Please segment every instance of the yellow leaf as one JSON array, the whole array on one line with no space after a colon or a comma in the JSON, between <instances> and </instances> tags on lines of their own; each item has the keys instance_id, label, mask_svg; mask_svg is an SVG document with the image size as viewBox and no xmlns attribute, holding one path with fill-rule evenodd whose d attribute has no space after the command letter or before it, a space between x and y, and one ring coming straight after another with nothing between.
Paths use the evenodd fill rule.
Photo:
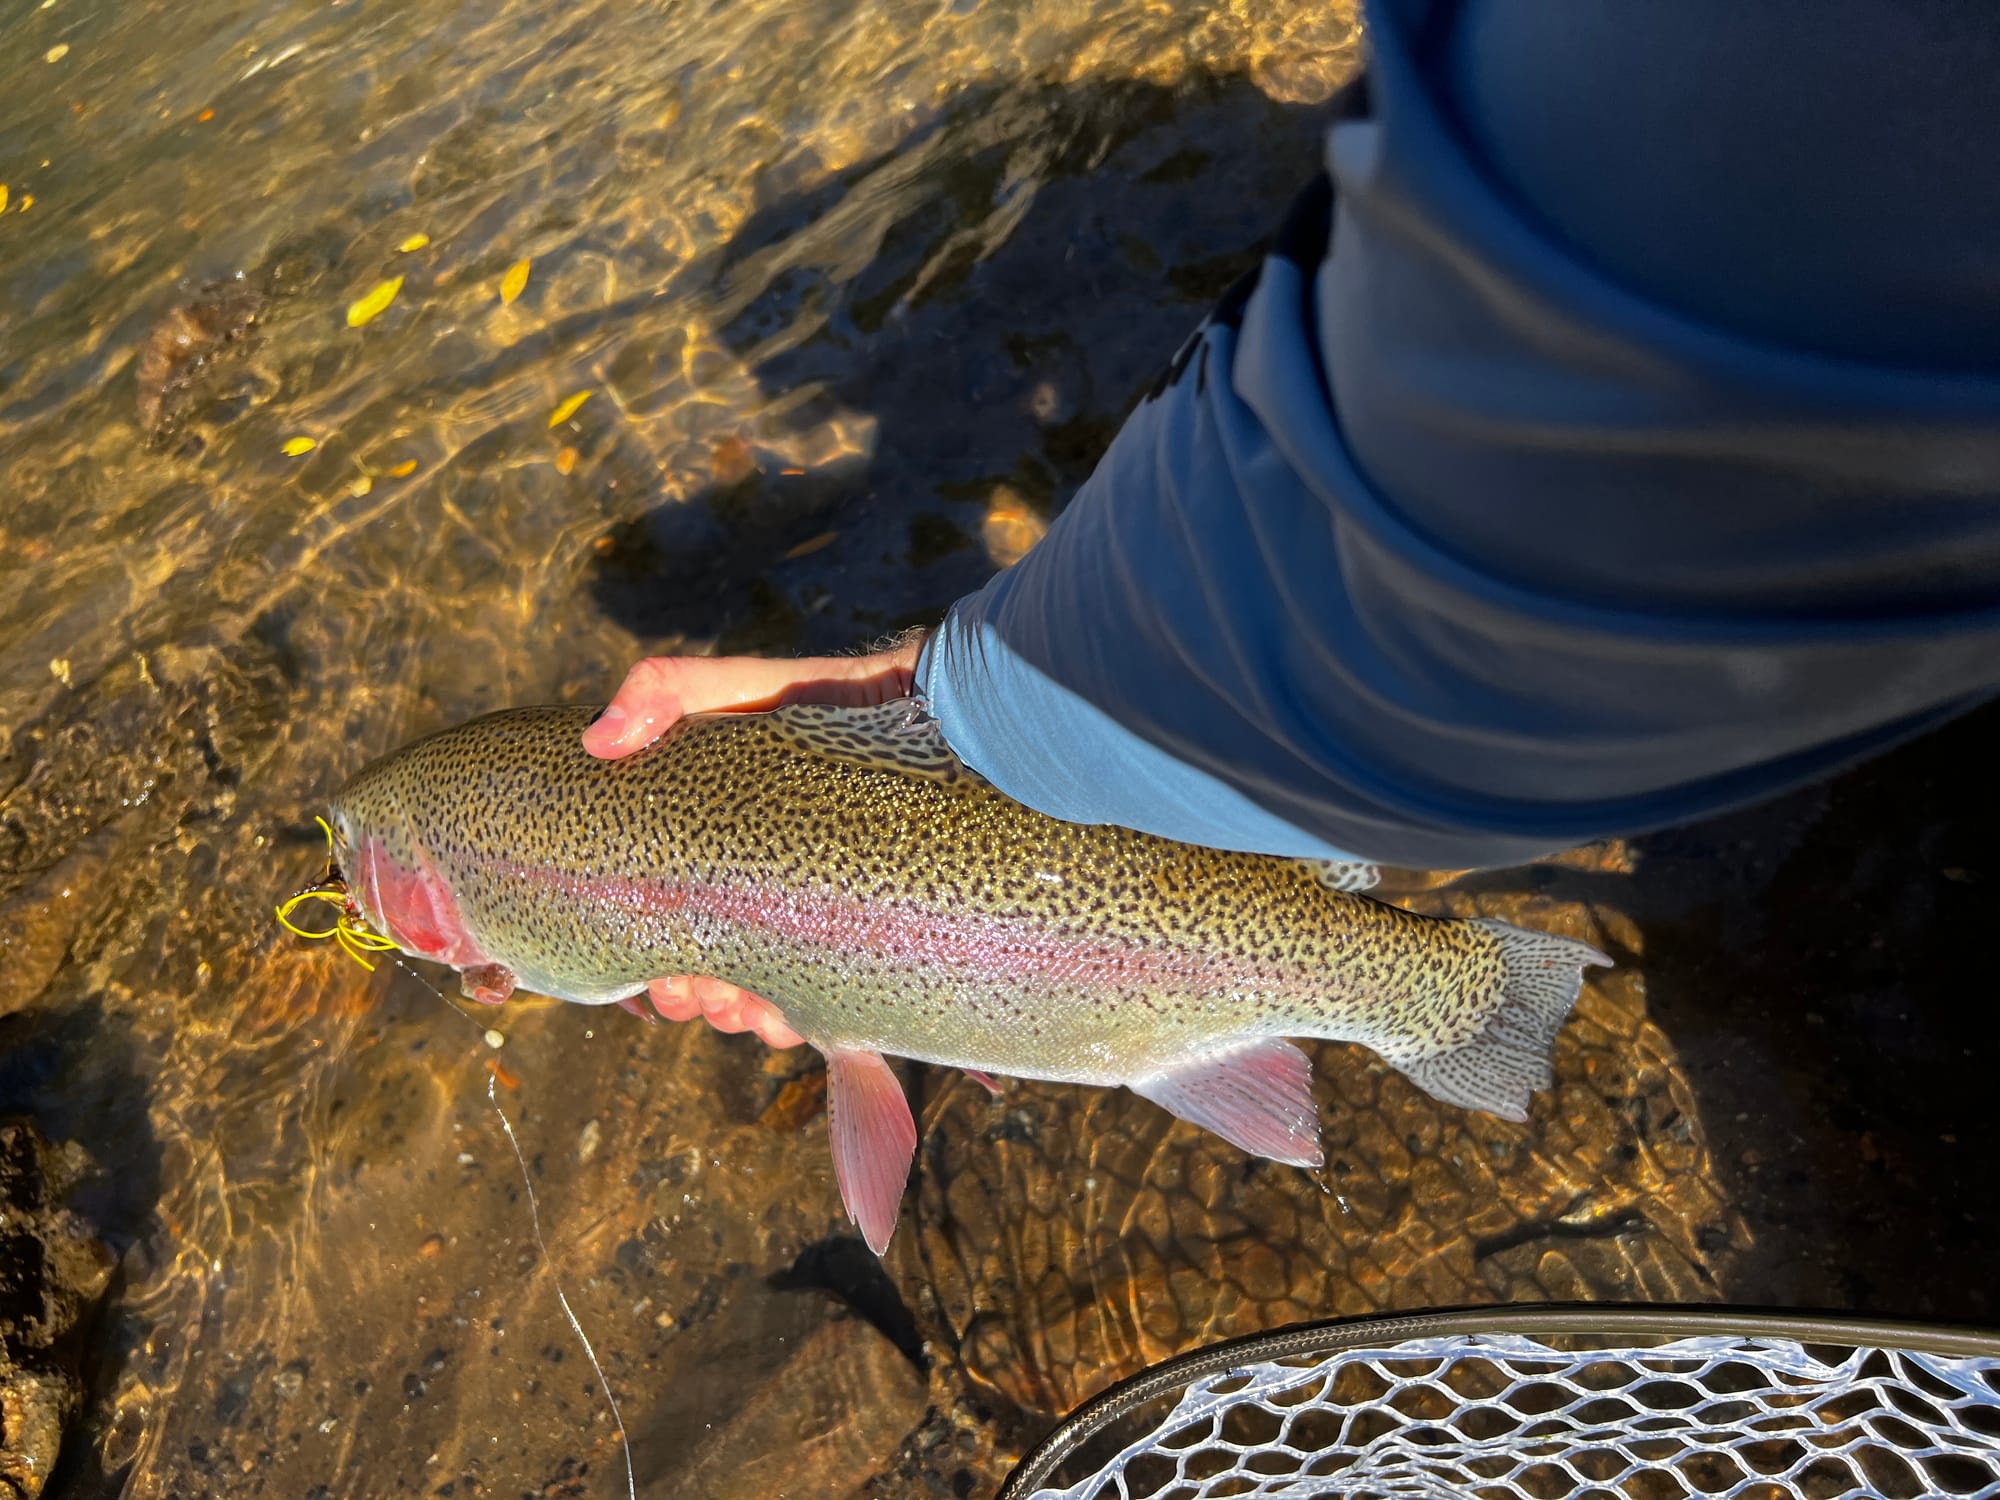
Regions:
<instances>
[{"instance_id":1,"label":"yellow leaf","mask_svg":"<svg viewBox=\"0 0 2000 1500\"><path fill-rule=\"evenodd\" d=\"M70 48L67 43L60 43L46 50L44 57L46 62L52 64L59 62L68 55Z\"/></svg>"},{"instance_id":2,"label":"yellow leaf","mask_svg":"<svg viewBox=\"0 0 2000 1500\"><path fill-rule=\"evenodd\" d=\"M429 235L420 232L410 236L401 242L398 247L399 251L406 253L417 251L427 246L430 242Z\"/></svg>"},{"instance_id":3,"label":"yellow leaf","mask_svg":"<svg viewBox=\"0 0 2000 1500\"><path fill-rule=\"evenodd\" d=\"M366 475L361 475L349 483L348 490L350 495L357 498L365 496L372 491L372 479Z\"/></svg>"},{"instance_id":4,"label":"yellow leaf","mask_svg":"<svg viewBox=\"0 0 2000 1500\"><path fill-rule=\"evenodd\" d=\"M559 473L566 476L573 472L579 457L578 451L573 447L564 447L557 454L554 462Z\"/></svg>"},{"instance_id":5,"label":"yellow leaf","mask_svg":"<svg viewBox=\"0 0 2000 1500\"><path fill-rule=\"evenodd\" d=\"M416 460L412 459L398 464L386 471L387 477L396 478L408 477L416 471L418 464Z\"/></svg>"},{"instance_id":6,"label":"yellow leaf","mask_svg":"<svg viewBox=\"0 0 2000 1500\"><path fill-rule=\"evenodd\" d=\"M1012 566L1034 546L1047 531L1047 522L1007 485L995 486L981 530L981 535L991 561L1003 568Z\"/></svg>"},{"instance_id":7,"label":"yellow leaf","mask_svg":"<svg viewBox=\"0 0 2000 1500\"><path fill-rule=\"evenodd\" d=\"M296 457L312 451L316 446L315 440L308 436L296 436L284 442L283 451L286 455Z\"/></svg>"},{"instance_id":8,"label":"yellow leaf","mask_svg":"<svg viewBox=\"0 0 2000 1500\"><path fill-rule=\"evenodd\" d=\"M35 200L34 196L29 193L24 193L19 204L19 212L25 212L34 204Z\"/></svg>"},{"instance_id":9,"label":"yellow leaf","mask_svg":"<svg viewBox=\"0 0 2000 1500\"><path fill-rule=\"evenodd\" d=\"M511 266L503 277L500 286L500 296L503 304L512 304L525 290L529 278L531 262L526 258Z\"/></svg>"},{"instance_id":10,"label":"yellow leaf","mask_svg":"<svg viewBox=\"0 0 2000 1500\"><path fill-rule=\"evenodd\" d=\"M572 417L590 397L593 392L586 390L574 394L563 401L553 412L548 421L549 428L553 429Z\"/></svg>"},{"instance_id":11,"label":"yellow leaf","mask_svg":"<svg viewBox=\"0 0 2000 1500\"><path fill-rule=\"evenodd\" d=\"M783 555L785 560L800 558L822 549L835 541L838 535L838 531L828 531L819 534L791 548Z\"/></svg>"},{"instance_id":12,"label":"yellow leaf","mask_svg":"<svg viewBox=\"0 0 2000 1500\"><path fill-rule=\"evenodd\" d=\"M8 202L8 186L4 183L0 183L0 212L4 212Z\"/></svg>"},{"instance_id":13,"label":"yellow leaf","mask_svg":"<svg viewBox=\"0 0 2000 1500\"><path fill-rule=\"evenodd\" d=\"M379 283L361 298L350 304L347 310L347 322L350 327L360 327L372 320L392 304L404 283L404 277L399 276Z\"/></svg>"}]
</instances>

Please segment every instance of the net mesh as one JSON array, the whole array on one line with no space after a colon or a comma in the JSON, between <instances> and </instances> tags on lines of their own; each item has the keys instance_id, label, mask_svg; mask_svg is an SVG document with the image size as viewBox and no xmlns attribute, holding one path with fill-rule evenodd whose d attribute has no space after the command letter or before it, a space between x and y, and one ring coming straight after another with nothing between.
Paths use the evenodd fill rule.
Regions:
<instances>
[{"instance_id":1,"label":"net mesh","mask_svg":"<svg viewBox=\"0 0 2000 1500\"><path fill-rule=\"evenodd\" d=\"M1702 1336L1631 1347L1576 1348L1577 1338L1489 1334L1437 1336L1238 1365L1192 1382L1164 1414L1066 1488L1034 1489L1033 1500L1216 1500L1222 1497L1413 1497L1545 1500L1588 1497L1679 1500L1683 1497L2000 1496L2000 1360L1870 1347L1830 1347L1778 1338Z\"/></svg>"}]
</instances>

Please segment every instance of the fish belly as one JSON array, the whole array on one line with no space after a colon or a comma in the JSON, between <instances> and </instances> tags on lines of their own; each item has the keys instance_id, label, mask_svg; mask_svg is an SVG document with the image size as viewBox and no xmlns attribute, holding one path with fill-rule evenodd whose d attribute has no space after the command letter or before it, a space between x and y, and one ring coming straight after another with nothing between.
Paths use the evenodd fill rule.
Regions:
<instances>
[{"instance_id":1,"label":"fish belly","mask_svg":"<svg viewBox=\"0 0 2000 1500\"><path fill-rule=\"evenodd\" d=\"M933 945L922 954L887 953L857 944L814 943L749 935L707 947L702 970L754 992L776 1004L791 1028L821 1048L860 1048L937 1064L1029 1078L1112 1086L1159 1070L1230 1037L1271 1035L1284 1031L1283 1009L1256 992L1217 993L1198 954L1153 955L1150 964L1125 954L1113 965L1100 953L1050 955L1046 943L970 955Z\"/></svg>"}]
</instances>

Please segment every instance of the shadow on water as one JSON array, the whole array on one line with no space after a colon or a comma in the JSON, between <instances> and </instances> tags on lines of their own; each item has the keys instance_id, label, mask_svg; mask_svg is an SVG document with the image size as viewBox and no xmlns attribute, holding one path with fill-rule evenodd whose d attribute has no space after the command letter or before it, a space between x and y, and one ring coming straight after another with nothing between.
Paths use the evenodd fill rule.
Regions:
<instances>
[{"instance_id":1,"label":"shadow on water","mask_svg":"<svg viewBox=\"0 0 2000 1500\"><path fill-rule=\"evenodd\" d=\"M2000 1176L1992 1172L1985 1107L2000 1046L2000 1011L1987 1001L2000 806L1984 791L2000 755L2000 706L1989 706L1877 761L1770 803L1635 841L1633 874L1616 877L1551 867L1533 871L1532 884L1556 903L1598 900L1612 878L1644 942L1619 960L1644 964L1650 1012L1672 1039L1703 1111L1720 1186L1743 1213L1748 1233L1728 1283L1732 1302L1991 1324L2000 1314L1990 1267L2000 1228ZM1462 878L1460 889L1504 892L1518 887L1521 871Z\"/></svg>"},{"instance_id":2,"label":"shadow on water","mask_svg":"<svg viewBox=\"0 0 2000 1500\"><path fill-rule=\"evenodd\" d=\"M836 650L937 616L1041 530L1087 475L1127 411L1220 292L1252 265L1288 199L1317 167L1321 110L1275 104L1243 77L1195 76L1170 89L1119 80L1074 88L970 89L910 147L808 194L760 207L719 254L713 272L718 334L772 397L791 396L800 430L838 410L863 414L873 429L869 452L830 472L790 473L751 446L724 451L722 482L616 527L603 543L592 589L603 609L645 641L716 638L722 651ZM851 265L857 238L879 246L858 272Z\"/></svg>"},{"instance_id":3,"label":"shadow on water","mask_svg":"<svg viewBox=\"0 0 2000 1500\"><path fill-rule=\"evenodd\" d=\"M152 1131L146 1108L148 1066L104 1021L103 1008L88 998L58 1014L28 1013L0 1020L0 1114L32 1114L53 1139L75 1141L85 1149L96 1170L71 1194L70 1204L98 1228L114 1251L121 1254L156 1230L155 1210L161 1182L161 1148Z\"/></svg>"},{"instance_id":4,"label":"shadow on water","mask_svg":"<svg viewBox=\"0 0 2000 1500\"><path fill-rule=\"evenodd\" d=\"M2000 1292L1991 1273L2000 1232L2000 1174L1993 1170L1990 1098L2000 1045L2000 1011L1991 998L2000 805L1989 789L2000 754L2000 706L1994 705L1833 782L1755 810L1645 840L1632 906L1647 934L1653 1000L1708 1108L1712 1146L1754 1235L1734 1292L1742 1300L1992 1324L2000 1319Z\"/></svg>"},{"instance_id":5,"label":"shadow on water","mask_svg":"<svg viewBox=\"0 0 2000 1500\"><path fill-rule=\"evenodd\" d=\"M1627 906L1643 934L1650 1008L1674 1043L1704 1113L1719 1186L1742 1211L1748 1233L1728 1280L1730 1301L1992 1326L2000 1315L1992 1267L2000 1226L2000 1175L1992 1170L1992 1070L2000 1049L2000 1015L1991 1002L1995 850L2000 810L1986 787L2000 754L2000 704L1988 707L1833 781L1754 808L1640 840Z\"/></svg>"}]
</instances>

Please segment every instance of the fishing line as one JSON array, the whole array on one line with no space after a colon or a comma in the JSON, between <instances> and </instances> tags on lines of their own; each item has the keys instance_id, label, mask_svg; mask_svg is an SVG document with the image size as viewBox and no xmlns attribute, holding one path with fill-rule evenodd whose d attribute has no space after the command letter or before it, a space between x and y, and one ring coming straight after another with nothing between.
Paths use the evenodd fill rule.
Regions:
<instances>
[{"instance_id":1,"label":"fishing line","mask_svg":"<svg viewBox=\"0 0 2000 1500\"><path fill-rule=\"evenodd\" d=\"M401 958L396 942L372 931L365 924L333 862L334 833L323 817L317 820L328 837L329 871L322 881L293 895L275 909L278 920L289 932L309 940L331 939L365 969L374 970L367 953L390 953L394 964L433 993L453 1013L486 1035L489 1029L452 1003L447 995ZM626 1467L628 1500L636 1500L635 1467L627 1431L605 1371L568 1298L541 1225L538 1202L525 1156L508 1116L497 1100L498 1069L490 1070L487 1095L517 1161L529 1207L534 1238L565 1317L588 1358L614 1418ZM311 931L296 924L292 914L308 900L320 900L336 908L331 927Z\"/></svg>"},{"instance_id":2,"label":"fishing line","mask_svg":"<svg viewBox=\"0 0 2000 1500\"><path fill-rule=\"evenodd\" d=\"M568 1299L540 1223L538 1201L525 1157L509 1118L497 1099L498 1069L489 1072L488 1097L517 1161L529 1207L534 1237L543 1262L549 1271L559 1305L591 1364L612 1413L621 1444L627 1475L628 1500L636 1500L635 1468L629 1441L621 1412L598 1357ZM477 1019L453 1004L447 995L398 956L391 961L435 994L449 1010L485 1035L488 1030Z\"/></svg>"},{"instance_id":3,"label":"fishing line","mask_svg":"<svg viewBox=\"0 0 2000 1500\"><path fill-rule=\"evenodd\" d=\"M629 1441L619 1408L598 1358L565 1293L544 1239L539 1217L538 1206L526 1160L507 1115L498 1103L496 1093L497 1077L489 1074L488 1098L498 1116L519 1164L528 1201L535 1238L544 1262L549 1267L558 1300L573 1331L585 1350L612 1412L623 1450L627 1475L629 1500L636 1500L636 1485L633 1462Z\"/></svg>"},{"instance_id":4,"label":"fishing line","mask_svg":"<svg viewBox=\"0 0 2000 1500\"><path fill-rule=\"evenodd\" d=\"M538 1201L525 1157L509 1118L497 1099L498 1069L489 1072L488 1097L517 1161L530 1211L533 1234L544 1265L548 1268L557 1298L567 1320L591 1364L612 1413L621 1444L627 1475L628 1500L636 1500L636 1482L633 1456L621 1412L597 1354L570 1303L541 1226ZM453 1013L484 1034L488 1031L475 1017L459 1009L444 993L398 956L392 961L434 993Z\"/></svg>"}]
</instances>

